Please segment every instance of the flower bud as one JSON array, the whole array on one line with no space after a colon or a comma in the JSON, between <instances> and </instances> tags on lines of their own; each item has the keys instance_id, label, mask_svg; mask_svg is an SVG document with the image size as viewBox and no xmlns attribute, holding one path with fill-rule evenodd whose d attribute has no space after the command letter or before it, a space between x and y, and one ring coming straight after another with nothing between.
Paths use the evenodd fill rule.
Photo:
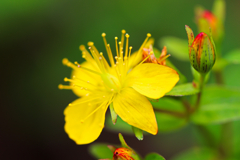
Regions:
<instances>
[{"instance_id":1,"label":"flower bud","mask_svg":"<svg viewBox=\"0 0 240 160\"><path fill-rule=\"evenodd\" d=\"M192 30L191 29L191 28L186 25L185 27L187 32L189 45L189 57L191 64L195 70L196 70L200 73L202 73L204 74L210 71L214 64L216 59L216 54L215 45L212 39L211 33L211 29L210 32L210 39L209 37L206 33L202 32L197 35L195 39L194 40L194 35Z\"/></svg>"},{"instance_id":2,"label":"flower bud","mask_svg":"<svg viewBox=\"0 0 240 160\"><path fill-rule=\"evenodd\" d=\"M209 26L212 30L212 34L214 41L218 41L222 39L223 33L223 23L221 19L218 19L221 17L219 17L210 11L204 9L200 7L198 7L195 12L196 16L196 21L198 28L199 32L209 33Z\"/></svg>"}]
</instances>

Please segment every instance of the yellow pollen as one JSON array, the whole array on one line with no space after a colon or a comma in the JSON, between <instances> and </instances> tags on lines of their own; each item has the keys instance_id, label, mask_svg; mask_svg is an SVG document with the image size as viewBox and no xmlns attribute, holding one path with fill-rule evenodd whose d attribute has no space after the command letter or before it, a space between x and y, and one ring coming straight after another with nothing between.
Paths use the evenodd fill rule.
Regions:
<instances>
[{"instance_id":1,"label":"yellow pollen","mask_svg":"<svg viewBox=\"0 0 240 160\"><path fill-rule=\"evenodd\" d=\"M149 33L148 32L147 37L151 37L151 34Z\"/></svg>"},{"instance_id":2,"label":"yellow pollen","mask_svg":"<svg viewBox=\"0 0 240 160\"><path fill-rule=\"evenodd\" d=\"M63 85L61 84L59 84L58 87L59 89L63 89Z\"/></svg>"},{"instance_id":3,"label":"yellow pollen","mask_svg":"<svg viewBox=\"0 0 240 160\"><path fill-rule=\"evenodd\" d=\"M92 42L88 42L88 46L90 47L94 45L94 43Z\"/></svg>"},{"instance_id":4,"label":"yellow pollen","mask_svg":"<svg viewBox=\"0 0 240 160\"><path fill-rule=\"evenodd\" d=\"M79 48L81 51L82 51L86 49L84 45L80 45Z\"/></svg>"},{"instance_id":5,"label":"yellow pollen","mask_svg":"<svg viewBox=\"0 0 240 160\"><path fill-rule=\"evenodd\" d=\"M66 76L64 79L65 83L66 82L69 80Z\"/></svg>"},{"instance_id":6,"label":"yellow pollen","mask_svg":"<svg viewBox=\"0 0 240 160\"><path fill-rule=\"evenodd\" d=\"M102 37L105 37L107 35L104 33L102 33Z\"/></svg>"},{"instance_id":7,"label":"yellow pollen","mask_svg":"<svg viewBox=\"0 0 240 160\"><path fill-rule=\"evenodd\" d=\"M66 65L67 65L68 61L69 62L67 58L64 58L62 61L63 64Z\"/></svg>"}]
</instances>

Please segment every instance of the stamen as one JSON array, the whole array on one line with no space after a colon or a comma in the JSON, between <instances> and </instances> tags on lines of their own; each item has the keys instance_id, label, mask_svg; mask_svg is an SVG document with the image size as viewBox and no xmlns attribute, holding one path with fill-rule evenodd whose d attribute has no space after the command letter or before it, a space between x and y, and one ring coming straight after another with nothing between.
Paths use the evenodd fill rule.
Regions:
<instances>
[{"instance_id":1,"label":"stamen","mask_svg":"<svg viewBox=\"0 0 240 160\"><path fill-rule=\"evenodd\" d=\"M72 89L74 87L71 86L59 84L58 87L60 89Z\"/></svg>"},{"instance_id":2,"label":"stamen","mask_svg":"<svg viewBox=\"0 0 240 160\"><path fill-rule=\"evenodd\" d=\"M65 57L62 61L63 64L71 68L76 70L77 69L79 68L72 63L66 58Z\"/></svg>"},{"instance_id":3,"label":"stamen","mask_svg":"<svg viewBox=\"0 0 240 160\"><path fill-rule=\"evenodd\" d=\"M132 47L133 46L130 46L129 49L129 56L130 58Z\"/></svg>"},{"instance_id":4,"label":"stamen","mask_svg":"<svg viewBox=\"0 0 240 160\"><path fill-rule=\"evenodd\" d=\"M121 41L121 48L123 48L124 42L124 34L127 32L124 30L122 30Z\"/></svg>"},{"instance_id":5,"label":"stamen","mask_svg":"<svg viewBox=\"0 0 240 160\"><path fill-rule=\"evenodd\" d=\"M137 57L141 56L139 57L143 56L141 54L143 48L146 44L148 40L151 36L151 35L152 34L148 33L146 38L143 43L139 49L137 53Z\"/></svg>"},{"instance_id":6,"label":"stamen","mask_svg":"<svg viewBox=\"0 0 240 160\"><path fill-rule=\"evenodd\" d=\"M129 37L131 37L127 34L125 35L127 40L126 40L125 53L125 57L129 56L128 55L128 51Z\"/></svg>"},{"instance_id":7,"label":"stamen","mask_svg":"<svg viewBox=\"0 0 240 160\"><path fill-rule=\"evenodd\" d=\"M118 46L118 42L117 44L118 37L115 37L116 52L116 53L119 58Z\"/></svg>"},{"instance_id":8,"label":"stamen","mask_svg":"<svg viewBox=\"0 0 240 160\"><path fill-rule=\"evenodd\" d=\"M75 60L75 64L79 65L77 67L88 71L95 74L100 75L102 75L100 73L90 69L86 68L81 65L76 61Z\"/></svg>"},{"instance_id":9,"label":"stamen","mask_svg":"<svg viewBox=\"0 0 240 160\"><path fill-rule=\"evenodd\" d=\"M107 44L106 35L105 33L102 33L102 35L105 46L108 56L109 60L111 64L112 67L114 64L112 53L110 47L110 46L111 45Z\"/></svg>"},{"instance_id":10,"label":"stamen","mask_svg":"<svg viewBox=\"0 0 240 160\"><path fill-rule=\"evenodd\" d=\"M139 65L140 65L146 61L153 53L153 51L150 51L150 53L143 61L138 64Z\"/></svg>"},{"instance_id":11,"label":"stamen","mask_svg":"<svg viewBox=\"0 0 240 160\"><path fill-rule=\"evenodd\" d=\"M165 60L166 59L172 55L169 54L165 56L158 61L161 62Z\"/></svg>"},{"instance_id":12,"label":"stamen","mask_svg":"<svg viewBox=\"0 0 240 160\"><path fill-rule=\"evenodd\" d=\"M109 102L106 101L105 100L102 104L93 111L83 119L81 121L82 123L87 119L98 110L103 107L106 103L107 102L107 107L110 103L110 100Z\"/></svg>"}]
</instances>

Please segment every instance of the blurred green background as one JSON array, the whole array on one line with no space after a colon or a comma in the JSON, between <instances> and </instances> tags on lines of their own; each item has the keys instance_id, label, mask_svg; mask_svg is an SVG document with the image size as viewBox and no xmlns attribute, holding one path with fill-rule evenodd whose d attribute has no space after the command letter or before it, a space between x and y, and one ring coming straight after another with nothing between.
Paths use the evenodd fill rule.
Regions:
<instances>
[{"instance_id":1,"label":"blurred green background","mask_svg":"<svg viewBox=\"0 0 240 160\"><path fill-rule=\"evenodd\" d=\"M78 48L80 44L85 44L89 41L94 41L97 48L101 51L105 51L101 35L102 31L106 33L108 42L113 45L115 36L120 36L120 30L125 29L130 35L130 44L136 50L140 47L147 33L151 33L155 40L155 47L159 48L158 43L160 38L164 36L173 36L188 39L183 25L188 24L196 33L197 29L194 19L194 7L199 4L211 11L213 0L152 0L148 1L136 0L95 1L91 0L86 1L46 0L39 1L35 0L0 0L0 35L1 57L1 119L0 142L0 159L89 159L95 159L88 154L88 145L79 146L69 139L63 128L64 124L63 109L71 102L77 98L71 91L57 89L58 84L63 83L63 77L70 77L71 69L62 65L62 59L66 57L72 61L81 61L81 54ZM134 136L122 134L129 145L143 155L154 151L168 158L194 145L191 126L189 126L176 132L167 134L158 134L158 136L145 136L143 141L138 141ZM225 28L225 37L223 49L223 54L235 48L239 48L240 0L227 1L227 10ZM225 72L227 84L231 86L240 86L239 66L228 66ZM97 142L119 143L117 134L104 129ZM173 62L187 77L190 82L191 78L189 63L183 62L170 57Z\"/></svg>"}]
</instances>

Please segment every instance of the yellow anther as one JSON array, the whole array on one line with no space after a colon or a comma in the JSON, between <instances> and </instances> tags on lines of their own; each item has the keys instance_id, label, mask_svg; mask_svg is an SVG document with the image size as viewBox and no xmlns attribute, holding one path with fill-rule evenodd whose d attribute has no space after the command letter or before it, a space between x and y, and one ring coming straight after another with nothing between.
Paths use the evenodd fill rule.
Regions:
<instances>
[{"instance_id":1,"label":"yellow anther","mask_svg":"<svg viewBox=\"0 0 240 160\"><path fill-rule=\"evenodd\" d=\"M61 84L59 84L58 87L59 89L63 89L63 85Z\"/></svg>"},{"instance_id":2,"label":"yellow anther","mask_svg":"<svg viewBox=\"0 0 240 160\"><path fill-rule=\"evenodd\" d=\"M88 42L88 46L90 47L94 45L94 43L92 42Z\"/></svg>"},{"instance_id":3,"label":"yellow anther","mask_svg":"<svg viewBox=\"0 0 240 160\"><path fill-rule=\"evenodd\" d=\"M125 35L127 39L128 38L131 36L128 34Z\"/></svg>"},{"instance_id":4,"label":"yellow anther","mask_svg":"<svg viewBox=\"0 0 240 160\"><path fill-rule=\"evenodd\" d=\"M64 58L62 61L63 64L66 65L67 65L68 61L69 62L67 58Z\"/></svg>"},{"instance_id":5,"label":"yellow anther","mask_svg":"<svg viewBox=\"0 0 240 160\"><path fill-rule=\"evenodd\" d=\"M147 37L151 37L151 34L149 33L148 32Z\"/></svg>"},{"instance_id":6,"label":"yellow anther","mask_svg":"<svg viewBox=\"0 0 240 160\"><path fill-rule=\"evenodd\" d=\"M69 80L66 76L64 79L65 83L66 82Z\"/></svg>"},{"instance_id":7,"label":"yellow anther","mask_svg":"<svg viewBox=\"0 0 240 160\"><path fill-rule=\"evenodd\" d=\"M104 33L102 33L102 37L105 37L107 35Z\"/></svg>"},{"instance_id":8,"label":"yellow anther","mask_svg":"<svg viewBox=\"0 0 240 160\"><path fill-rule=\"evenodd\" d=\"M125 34L127 32L124 30L122 30L122 33Z\"/></svg>"},{"instance_id":9,"label":"yellow anther","mask_svg":"<svg viewBox=\"0 0 240 160\"><path fill-rule=\"evenodd\" d=\"M100 56L104 55L102 54L104 53L100 52Z\"/></svg>"},{"instance_id":10,"label":"yellow anther","mask_svg":"<svg viewBox=\"0 0 240 160\"><path fill-rule=\"evenodd\" d=\"M80 45L79 48L81 51L82 51L86 49L84 45Z\"/></svg>"},{"instance_id":11,"label":"yellow anther","mask_svg":"<svg viewBox=\"0 0 240 160\"><path fill-rule=\"evenodd\" d=\"M67 105L71 106L73 104L70 103Z\"/></svg>"},{"instance_id":12,"label":"yellow anther","mask_svg":"<svg viewBox=\"0 0 240 160\"><path fill-rule=\"evenodd\" d=\"M117 38L119 37L115 37L115 40L119 39Z\"/></svg>"}]
</instances>

